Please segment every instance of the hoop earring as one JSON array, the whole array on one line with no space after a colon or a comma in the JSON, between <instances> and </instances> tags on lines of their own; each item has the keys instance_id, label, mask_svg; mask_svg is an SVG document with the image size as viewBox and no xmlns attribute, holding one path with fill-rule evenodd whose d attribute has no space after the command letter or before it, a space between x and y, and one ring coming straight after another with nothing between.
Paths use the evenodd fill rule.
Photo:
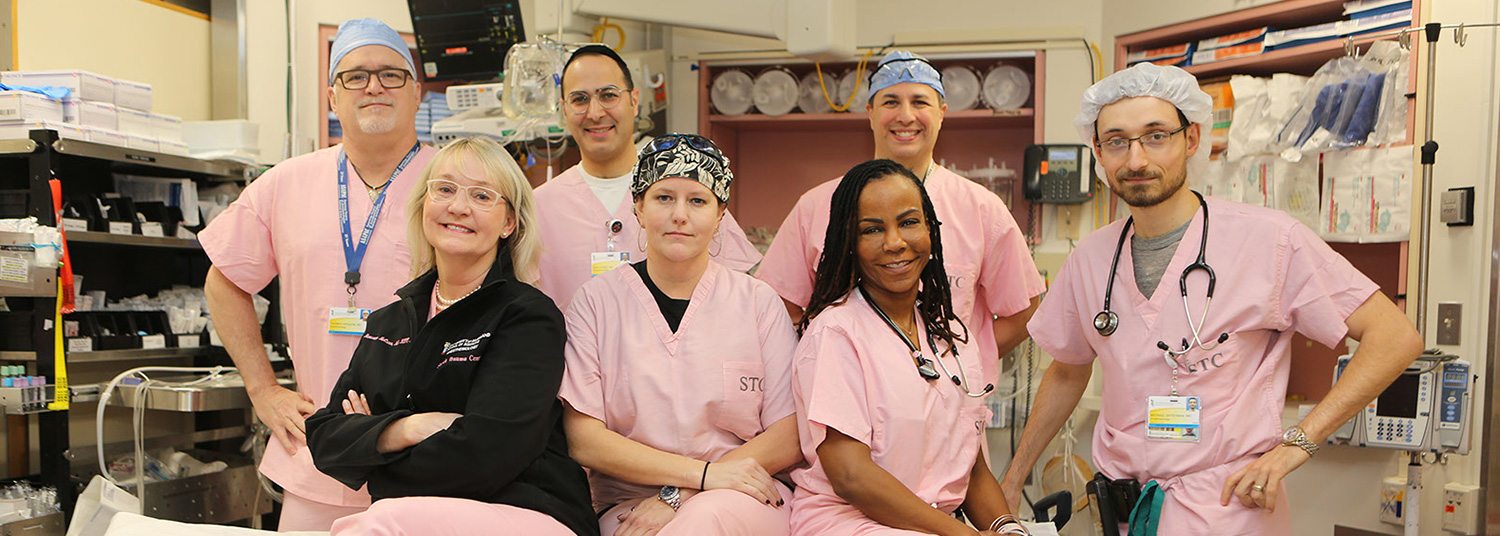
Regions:
<instances>
[{"instance_id":1,"label":"hoop earring","mask_svg":"<svg viewBox=\"0 0 1500 536\"><path fill-rule=\"evenodd\" d=\"M640 252L645 253L647 248L645 236L645 231L644 227L637 224L640 229L637 235L638 237L638 248Z\"/></svg>"},{"instance_id":2,"label":"hoop earring","mask_svg":"<svg viewBox=\"0 0 1500 536\"><path fill-rule=\"evenodd\" d=\"M718 257L720 253L722 253L723 244L722 233L716 232L710 244L709 253L711 257ZM719 246L719 252L715 252L712 247L716 242Z\"/></svg>"}]
</instances>

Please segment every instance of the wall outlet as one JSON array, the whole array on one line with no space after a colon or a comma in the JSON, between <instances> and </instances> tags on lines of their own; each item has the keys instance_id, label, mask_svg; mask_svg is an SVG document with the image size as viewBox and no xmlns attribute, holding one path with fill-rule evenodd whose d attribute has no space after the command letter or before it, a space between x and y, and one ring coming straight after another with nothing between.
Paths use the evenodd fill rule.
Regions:
<instances>
[{"instance_id":1,"label":"wall outlet","mask_svg":"<svg viewBox=\"0 0 1500 536\"><path fill-rule=\"evenodd\" d=\"M1057 238L1063 240L1077 240L1080 238L1081 226L1081 219L1083 212L1083 205L1056 205L1056 214Z\"/></svg>"},{"instance_id":2,"label":"wall outlet","mask_svg":"<svg viewBox=\"0 0 1500 536\"><path fill-rule=\"evenodd\" d=\"M1402 477L1386 477L1382 485L1379 516L1381 522L1398 525L1403 525L1404 499L1406 480Z\"/></svg>"},{"instance_id":3,"label":"wall outlet","mask_svg":"<svg viewBox=\"0 0 1500 536\"><path fill-rule=\"evenodd\" d=\"M1447 531L1465 535L1474 535L1479 534L1479 512L1483 507L1480 496L1480 490L1478 486L1456 483L1449 483L1444 486L1444 502L1442 518L1442 528Z\"/></svg>"}]
</instances>

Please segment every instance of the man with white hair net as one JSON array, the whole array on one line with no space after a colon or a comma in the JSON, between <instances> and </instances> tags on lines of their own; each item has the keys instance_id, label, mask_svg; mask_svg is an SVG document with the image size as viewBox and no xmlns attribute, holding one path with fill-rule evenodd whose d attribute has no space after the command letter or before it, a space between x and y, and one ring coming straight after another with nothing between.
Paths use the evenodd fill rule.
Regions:
<instances>
[{"instance_id":1,"label":"man with white hair net","mask_svg":"<svg viewBox=\"0 0 1500 536\"><path fill-rule=\"evenodd\" d=\"M1002 200L991 191L934 163L933 154L945 112L944 90L939 71L922 57L901 49L886 55L872 72L866 108L875 143L874 158L895 160L922 179L934 206L945 251L944 263L951 285L953 308L965 325L971 346L977 349L984 372L984 385L999 382L999 358L1026 338L1025 326L1038 304L1045 285L1029 253L1023 233ZM833 193L841 179L832 179L804 193L784 221L755 275L770 285L783 299L794 320L799 319L812 294L814 272L823 250Z\"/></svg>"},{"instance_id":2,"label":"man with white hair net","mask_svg":"<svg viewBox=\"0 0 1500 536\"><path fill-rule=\"evenodd\" d=\"M406 244L406 200L435 149L418 145L414 121L421 93L408 47L396 31L377 19L354 19L341 24L330 50L327 96L331 108L344 127L342 144L281 162L249 185L237 200L198 236L212 264L204 284L216 330L243 377L257 416L273 433L259 469L286 490L278 529L327 531L336 518L366 510L371 502L367 492L351 490L316 469L305 443L305 418L328 403L331 389L348 364L364 330L364 315L395 300L394 291L409 281L409 254ZM277 278L298 391L284 389L275 380L250 298L263 288Z\"/></svg>"},{"instance_id":3,"label":"man with white hair net","mask_svg":"<svg viewBox=\"0 0 1500 536\"><path fill-rule=\"evenodd\" d=\"M1075 126L1094 149L1098 170L1129 205L1131 218L1113 223L1083 239L1068 258L1029 327L1032 338L1054 359L1039 387L1035 404L1002 487L1013 500L1045 447L1069 417L1089 382L1096 358L1102 370L1103 399L1091 446L1095 465L1106 478L1134 480L1145 486L1139 503L1119 505L1119 522L1131 518L1131 534L1292 534L1283 477L1309 460L1323 440L1377 396L1421 351L1423 342L1403 313L1369 280L1296 219L1279 211L1202 197L1184 186L1208 151L1200 142L1208 127L1210 100L1192 76L1179 68L1140 64L1102 80L1086 91ZM1289 374L1291 331L1333 348L1347 336L1362 341L1340 380L1301 423L1282 431L1281 417Z\"/></svg>"}]
</instances>

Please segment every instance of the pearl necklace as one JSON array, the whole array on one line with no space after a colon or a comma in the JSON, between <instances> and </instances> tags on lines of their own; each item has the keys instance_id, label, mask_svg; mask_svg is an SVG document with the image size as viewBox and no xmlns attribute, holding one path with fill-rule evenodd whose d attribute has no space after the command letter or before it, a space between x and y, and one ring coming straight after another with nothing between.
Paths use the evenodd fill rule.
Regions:
<instances>
[{"instance_id":1,"label":"pearl necklace","mask_svg":"<svg viewBox=\"0 0 1500 536\"><path fill-rule=\"evenodd\" d=\"M441 282L439 279L436 283L436 291L435 296L438 302L440 308L445 309L455 304L471 295L478 290L479 287L477 287L461 297L453 300L448 300L442 297L441 288Z\"/></svg>"}]
</instances>

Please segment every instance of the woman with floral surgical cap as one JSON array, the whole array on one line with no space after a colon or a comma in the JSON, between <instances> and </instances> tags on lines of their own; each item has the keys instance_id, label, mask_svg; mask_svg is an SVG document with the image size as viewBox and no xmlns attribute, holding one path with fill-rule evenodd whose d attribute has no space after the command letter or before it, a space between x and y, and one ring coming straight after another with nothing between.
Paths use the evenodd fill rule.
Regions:
<instances>
[{"instance_id":1,"label":"woman with floral surgical cap","mask_svg":"<svg viewBox=\"0 0 1500 536\"><path fill-rule=\"evenodd\" d=\"M803 460L797 441L790 362L797 337L777 295L764 283L720 265L715 259L724 245L722 225L733 179L728 160L708 138L689 134L670 134L654 140L641 151L631 190L646 259L599 275L580 287L567 310L567 369L560 395L568 407L565 422L572 456L591 471L592 492L603 535L787 535L789 488L773 476Z\"/></svg>"}]
</instances>

